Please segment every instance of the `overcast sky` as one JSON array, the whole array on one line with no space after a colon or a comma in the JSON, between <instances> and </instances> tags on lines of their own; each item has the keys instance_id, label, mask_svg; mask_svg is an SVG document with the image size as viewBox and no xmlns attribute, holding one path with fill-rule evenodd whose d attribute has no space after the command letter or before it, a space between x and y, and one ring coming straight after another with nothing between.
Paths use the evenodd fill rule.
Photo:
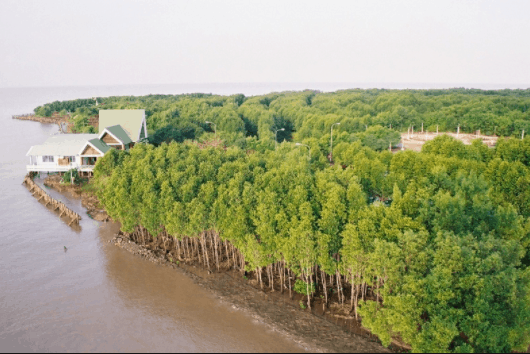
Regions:
<instances>
[{"instance_id":1,"label":"overcast sky","mask_svg":"<svg viewBox=\"0 0 530 354\"><path fill-rule=\"evenodd\" d=\"M0 87L145 84L300 82L396 83L507 84L530 88L530 0L466 1L403 0L395 1L333 1L289 0L141 1L126 0L84 1L20 1L0 0Z\"/></svg>"}]
</instances>

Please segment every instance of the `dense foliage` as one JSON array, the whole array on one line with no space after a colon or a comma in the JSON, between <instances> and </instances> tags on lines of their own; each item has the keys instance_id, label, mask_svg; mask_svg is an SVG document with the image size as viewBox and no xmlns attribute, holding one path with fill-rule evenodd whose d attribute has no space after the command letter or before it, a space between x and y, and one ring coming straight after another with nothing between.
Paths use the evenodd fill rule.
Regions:
<instances>
[{"instance_id":1,"label":"dense foliage","mask_svg":"<svg viewBox=\"0 0 530 354\"><path fill-rule=\"evenodd\" d=\"M86 118L96 115L99 109L116 109L139 108L146 110L148 130L151 136L156 131L169 125L179 130L185 130L198 139L205 133L212 132L212 126L204 122L209 121L214 123L221 138L242 148L264 150L273 147L276 130L285 128L277 134L279 142L284 140L300 142L311 145L314 152L320 151L325 157L329 152L330 128L333 123L340 122L334 129L334 142L350 142L360 139L373 149L384 149L396 141L395 137L386 137L382 131L374 131L368 136L367 127L382 126L405 132L411 125L418 131L423 123L425 130L435 131L438 125L440 131L455 131L459 124L462 132L470 133L480 130L484 135L521 136L522 130L530 131L530 90L512 90L486 91L471 89L421 90L352 89L328 93L313 91L273 93L267 95L248 97L243 95L221 96L206 94L131 96L97 98L98 107L94 98L51 103L36 108L35 113L50 116L53 111L71 112L80 131L89 129ZM365 134L361 137L356 135L361 132Z\"/></svg>"},{"instance_id":2,"label":"dense foliage","mask_svg":"<svg viewBox=\"0 0 530 354\"><path fill-rule=\"evenodd\" d=\"M393 154L385 149L399 141L399 132L423 125L426 130L454 131L459 124L462 131L520 137L523 130L530 132L530 90L489 91L454 89L450 90L348 90L326 94L313 91L276 93L253 97L198 94L98 98L98 107L88 100L60 102L42 106L35 111L70 110L79 120L97 113L97 109L145 108L151 144L138 144L129 151L110 150L96 165L94 182L106 210L128 233L140 227L153 236L202 239L207 229L242 252L244 268L262 282L262 272L274 283L275 273L290 288L306 296L309 307L315 296L334 297L388 346L392 338L400 338L418 352L495 352L526 351L530 341L530 139L500 139L493 150L477 140L469 145L443 135L425 144L421 153L407 151ZM214 148L188 140L210 140L215 132L231 148ZM330 129L334 122L333 139L333 165L329 165ZM281 277L287 267L296 279ZM295 146L294 141L308 146Z\"/></svg>"},{"instance_id":3,"label":"dense foliage","mask_svg":"<svg viewBox=\"0 0 530 354\"><path fill-rule=\"evenodd\" d=\"M392 337L398 335L416 351L491 352L525 350L530 342L530 276L526 254L529 246L529 173L524 154L514 153L530 142L511 139L492 149L477 143L467 146L445 135L425 145L424 152L378 153L356 141L337 148L335 158L341 165L324 166L316 158L308 161L306 152L289 143L274 151L248 153L236 147L226 149L200 148L193 143L160 145L139 144L129 152L112 150L95 167L95 182L99 187L99 197L112 217L121 222L126 232L142 224L152 236L165 232L179 239L185 236L196 237L204 230L215 230L223 240L228 240L243 253L247 271L271 273L277 263L286 266L297 276L294 288L308 296L308 306L316 293L327 295L333 288L341 302L362 319L362 323L388 345Z\"/></svg>"}]
</instances>

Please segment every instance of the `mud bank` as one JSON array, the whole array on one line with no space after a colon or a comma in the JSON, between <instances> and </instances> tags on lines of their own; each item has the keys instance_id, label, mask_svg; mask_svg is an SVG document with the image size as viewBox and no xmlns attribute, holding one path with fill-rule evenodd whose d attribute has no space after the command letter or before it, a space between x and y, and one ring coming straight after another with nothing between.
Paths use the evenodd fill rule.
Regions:
<instances>
[{"instance_id":1,"label":"mud bank","mask_svg":"<svg viewBox=\"0 0 530 354\"><path fill-rule=\"evenodd\" d=\"M146 259L151 262L183 271L199 285L210 290L219 300L234 308L245 312L274 331L281 333L296 342L309 351L328 352L393 352L381 346L377 338L361 328L358 323L353 317L343 314L338 304L332 304L328 310L316 302L313 311L300 309L299 300L295 295L291 300L288 292L272 291L262 291L256 281L251 279L251 273L244 277L239 271L231 270L218 271L213 272L204 268L195 262L188 264L178 261L157 245L158 241L153 241L144 245L137 244L129 234L119 232L113 239L108 242L138 256ZM399 351L405 348L393 345L391 349Z\"/></svg>"},{"instance_id":2,"label":"mud bank","mask_svg":"<svg viewBox=\"0 0 530 354\"><path fill-rule=\"evenodd\" d=\"M16 115L12 117L13 119L24 120L36 121L37 122L49 124L55 124L64 123L68 122L68 116L65 116L53 115L50 117L45 117L37 116L33 114L28 114L24 115Z\"/></svg>"},{"instance_id":3,"label":"mud bank","mask_svg":"<svg viewBox=\"0 0 530 354\"><path fill-rule=\"evenodd\" d=\"M75 133L73 123L71 120L71 116L67 114L68 115L61 116L58 112L54 112L50 117L44 117L38 116L34 114L13 115L11 119L26 120L38 122L45 124L56 124L59 126L59 130L63 130L67 133ZM97 114L88 118L88 124L94 127L95 130L98 131L99 123L99 114Z\"/></svg>"},{"instance_id":4,"label":"mud bank","mask_svg":"<svg viewBox=\"0 0 530 354\"><path fill-rule=\"evenodd\" d=\"M173 268L183 272L196 283L212 292L217 299L235 309L245 312L271 329L284 335L310 351L327 352L393 352L382 346L377 338L361 327L359 322L350 314L350 310L342 306L336 301L331 301L327 308L320 299L315 299L311 310L300 308L301 301L305 300L305 296L287 291L266 287L262 289L253 272L244 275L228 261L221 262L219 270L203 266L191 251L190 258L181 259L172 249L174 245L162 237L154 238L150 237L140 239L138 233L128 234L120 231L108 242L142 258L159 265ZM73 197L82 199L82 204L93 219L100 221L112 221L93 194L82 190L79 186L61 184L61 176L48 176L43 184L49 187ZM406 347L396 342L390 348L394 351L403 351ZM190 248L194 248L190 242Z\"/></svg>"},{"instance_id":5,"label":"mud bank","mask_svg":"<svg viewBox=\"0 0 530 354\"><path fill-rule=\"evenodd\" d=\"M80 186L74 185L65 184L61 183L62 179L59 175L52 175L54 176L49 176L44 180L44 185L57 191L63 193L65 193L77 199L81 198L81 202L83 206L87 209L87 213L91 218L95 220L104 222L111 221L111 219L106 212L102 207L99 202L96 196L90 192L84 191Z\"/></svg>"}]
</instances>

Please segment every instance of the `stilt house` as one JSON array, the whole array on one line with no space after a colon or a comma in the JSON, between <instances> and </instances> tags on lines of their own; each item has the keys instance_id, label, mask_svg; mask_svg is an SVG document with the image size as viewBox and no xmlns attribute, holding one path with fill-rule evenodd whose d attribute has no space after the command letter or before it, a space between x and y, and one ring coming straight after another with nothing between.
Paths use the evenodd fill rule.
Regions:
<instances>
[{"instance_id":1,"label":"stilt house","mask_svg":"<svg viewBox=\"0 0 530 354\"><path fill-rule=\"evenodd\" d=\"M81 175L92 175L93 169L97 160L103 156L112 148L123 150L129 150L139 141L148 137L145 118L145 110L99 110L99 134L58 134L51 137L41 145L32 146L26 155L30 157L30 163L27 167L28 172L65 172L71 169L77 169Z\"/></svg>"}]
</instances>

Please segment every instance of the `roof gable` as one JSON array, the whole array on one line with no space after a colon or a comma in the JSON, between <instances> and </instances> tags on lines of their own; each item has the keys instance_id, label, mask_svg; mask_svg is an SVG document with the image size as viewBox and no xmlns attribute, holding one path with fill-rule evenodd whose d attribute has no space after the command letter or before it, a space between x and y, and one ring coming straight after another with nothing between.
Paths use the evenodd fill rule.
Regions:
<instances>
[{"instance_id":1,"label":"roof gable","mask_svg":"<svg viewBox=\"0 0 530 354\"><path fill-rule=\"evenodd\" d=\"M99 151L103 154L105 154L110 148L109 146L100 140L98 139L92 139L86 142L86 143L80 151L79 154L80 156L86 148L87 146L91 146Z\"/></svg>"},{"instance_id":2,"label":"roof gable","mask_svg":"<svg viewBox=\"0 0 530 354\"><path fill-rule=\"evenodd\" d=\"M127 135L131 142L136 142L139 138L140 132L145 120L145 110L141 109L137 109L133 110L99 110L99 135L103 132L105 128L111 127L119 125Z\"/></svg>"},{"instance_id":3,"label":"roof gable","mask_svg":"<svg viewBox=\"0 0 530 354\"><path fill-rule=\"evenodd\" d=\"M91 144L100 151L104 154L105 153L110 149L110 147L99 139L92 139L88 141Z\"/></svg>"},{"instance_id":4,"label":"roof gable","mask_svg":"<svg viewBox=\"0 0 530 354\"><path fill-rule=\"evenodd\" d=\"M106 132L110 133L111 136L118 140L125 145L127 145L133 142L123 128L119 125L118 125L113 126L104 128L102 133L100 134L99 139L101 139L105 133Z\"/></svg>"}]
</instances>

